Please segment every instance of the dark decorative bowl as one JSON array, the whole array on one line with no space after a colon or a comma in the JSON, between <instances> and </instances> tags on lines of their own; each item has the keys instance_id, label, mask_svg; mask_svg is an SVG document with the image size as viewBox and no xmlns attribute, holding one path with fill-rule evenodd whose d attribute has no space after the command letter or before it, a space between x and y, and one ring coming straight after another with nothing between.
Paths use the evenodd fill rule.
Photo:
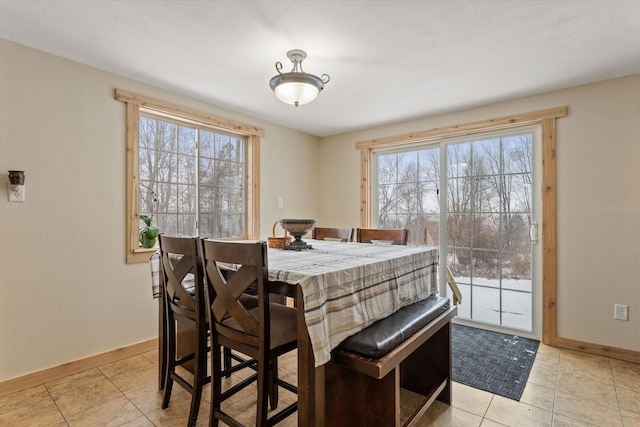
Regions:
<instances>
[{"instance_id":1,"label":"dark decorative bowl","mask_svg":"<svg viewBox=\"0 0 640 427\"><path fill-rule=\"evenodd\" d=\"M288 245L286 245L283 249L297 250L306 249L312 249L312 246L305 243L301 238L304 235L313 229L316 224L316 220L312 219L280 219L280 224L284 230L296 238Z\"/></svg>"}]
</instances>

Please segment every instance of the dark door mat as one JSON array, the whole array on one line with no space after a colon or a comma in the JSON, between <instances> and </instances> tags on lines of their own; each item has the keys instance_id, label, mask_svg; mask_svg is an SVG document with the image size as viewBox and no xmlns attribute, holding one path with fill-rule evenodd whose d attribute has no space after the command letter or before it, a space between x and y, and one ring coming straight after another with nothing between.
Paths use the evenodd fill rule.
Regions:
<instances>
[{"instance_id":1,"label":"dark door mat","mask_svg":"<svg viewBox=\"0 0 640 427\"><path fill-rule=\"evenodd\" d=\"M466 385L493 393L515 400L519 400L523 392L539 346L539 341L522 337L494 332L466 326L454 324L452 328L452 358L453 380Z\"/></svg>"}]
</instances>

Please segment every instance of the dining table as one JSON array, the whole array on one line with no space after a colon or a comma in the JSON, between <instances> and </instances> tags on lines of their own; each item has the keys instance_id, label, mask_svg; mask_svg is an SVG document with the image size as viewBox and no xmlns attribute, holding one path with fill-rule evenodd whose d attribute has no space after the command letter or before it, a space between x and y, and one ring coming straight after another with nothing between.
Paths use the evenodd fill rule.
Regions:
<instances>
[{"instance_id":1,"label":"dining table","mask_svg":"<svg viewBox=\"0 0 640 427\"><path fill-rule=\"evenodd\" d=\"M308 240L311 249L293 250L268 248L268 276L270 292L291 296L297 309L298 358L298 425L308 427L329 424L325 414L324 366L331 358L331 351L347 338L379 320L387 317L403 307L438 293L437 274L439 259L438 247L431 246L415 246L393 245L382 242L378 244L316 240ZM162 303L161 296L159 345L163 346Z\"/></svg>"},{"instance_id":2,"label":"dining table","mask_svg":"<svg viewBox=\"0 0 640 427\"><path fill-rule=\"evenodd\" d=\"M323 426L329 423L325 416L324 373L324 364L330 360L332 350L348 337L362 330L376 321L387 317L403 307L426 298L437 293L437 273L439 258L438 248L431 246L411 246L315 240L308 240L312 248L298 251L268 248L268 269L270 286L295 286L298 321L298 426Z\"/></svg>"}]
</instances>

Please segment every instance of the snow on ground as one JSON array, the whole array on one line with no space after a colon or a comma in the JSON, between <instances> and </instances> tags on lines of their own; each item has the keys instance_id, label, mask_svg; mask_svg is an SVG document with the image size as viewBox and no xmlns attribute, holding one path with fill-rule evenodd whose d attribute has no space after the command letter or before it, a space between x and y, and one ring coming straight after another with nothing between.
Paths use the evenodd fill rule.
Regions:
<instances>
[{"instance_id":1,"label":"snow on ground","mask_svg":"<svg viewBox=\"0 0 640 427\"><path fill-rule=\"evenodd\" d=\"M531 331L532 326L531 317L531 310L532 300L530 280L502 280L502 289L500 289L500 280L494 279L475 278L472 286L470 278L456 277L456 282L462 294L462 304L458 306L458 317L489 323L522 330ZM451 292L449 288L446 295L451 298Z\"/></svg>"}]
</instances>

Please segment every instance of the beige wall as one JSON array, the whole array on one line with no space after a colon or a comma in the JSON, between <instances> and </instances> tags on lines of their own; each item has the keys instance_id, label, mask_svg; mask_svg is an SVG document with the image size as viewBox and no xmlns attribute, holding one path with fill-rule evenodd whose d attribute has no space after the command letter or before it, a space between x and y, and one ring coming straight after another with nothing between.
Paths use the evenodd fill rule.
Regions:
<instances>
[{"instance_id":1,"label":"beige wall","mask_svg":"<svg viewBox=\"0 0 640 427\"><path fill-rule=\"evenodd\" d=\"M640 74L628 77L437 116L322 139L322 165L332 173L323 174L320 198L334 202L321 204L319 214L323 222L334 225L359 224L360 175L360 158L354 144L359 141L435 128L559 106L568 106L568 116L557 121L557 231L558 335L563 338L640 351ZM613 320L614 303L629 304L629 322Z\"/></svg>"},{"instance_id":2,"label":"beige wall","mask_svg":"<svg viewBox=\"0 0 640 427\"><path fill-rule=\"evenodd\" d=\"M0 381L157 337L156 301L151 298L148 264L125 264L125 105L113 99L115 87L210 112L266 129L261 149L261 237L267 237L275 220L285 217L314 217L324 225L359 224L359 154L355 149L356 141L563 105L569 106L569 115L558 122L558 330L561 337L640 351L640 104L640 75L323 139L317 138L37 51L0 39ZM26 170L26 203L7 203L7 170ZM627 303L630 307L630 322L613 321L613 303ZM306 172L294 175L289 168L296 161ZM285 208L277 209L277 196L284 196Z\"/></svg>"},{"instance_id":3,"label":"beige wall","mask_svg":"<svg viewBox=\"0 0 640 427\"><path fill-rule=\"evenodd\" d=\"M0 39L0 381L154 338L157 334L157 303L151 297L149 265L125 264L125 104L114 99L115 87L183 105L265 128L266 135L261 144L261 208L262 238L270 235L272 222L285 216L300 217L314 216L319 204L316 197L306 190L313 187L320 147L318 138L268 123L53 56ZM26 203L9 203L7 195L8 169L26 170ZM302 162L308 172L293 179L287 169L294 160ZM285 209L277 209L277 196L285 197Z\"/></svg>"}]
</instances>

